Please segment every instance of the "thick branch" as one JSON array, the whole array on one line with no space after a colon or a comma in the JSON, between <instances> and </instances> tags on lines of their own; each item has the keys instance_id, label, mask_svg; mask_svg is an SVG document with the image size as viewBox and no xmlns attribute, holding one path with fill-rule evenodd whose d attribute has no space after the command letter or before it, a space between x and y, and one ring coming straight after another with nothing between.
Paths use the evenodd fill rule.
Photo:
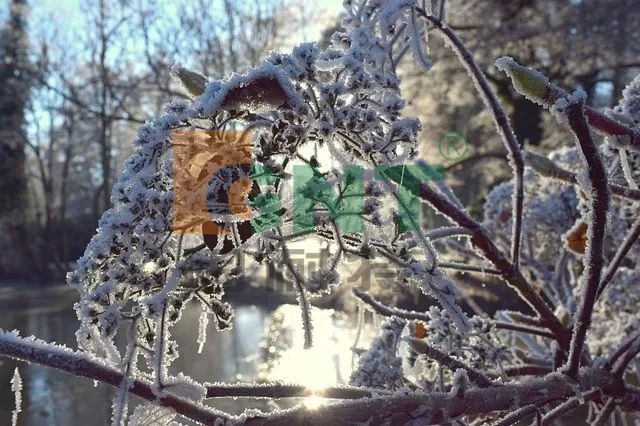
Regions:
<instances>
[{"instance_id":1,"label":"thick branch","mask_svg":"<svg viewBox=\"0 0 640 426\"><path fill-rule=\"evenodd\" d=\"M124 374L101 359L95 358L85 353L75 352L70 349L30 338L23 338L11 333L0 330L0 356L7 357L30 363L34 363L61 370L74 375L99 381L115 387L120 386L124 378ZM196 422L213 425L216 421L227 420L231 418L227 413L202 406L194 402L165 392L159 397L153 392L151 383L141 379L132 379L131 393L141 398L173 409L179 414Z\"/></svg>"},{"instance_id":2,"label":"thick branch","mask_svg":"<svg viewBox=\"0 0 640 426\"><path fill-rule=\"evenodd\" d=\"M237 397L260 398L268 398L272 399L285 398L295 398L313 396L320 396L325 398L346 399L356 399L368 397L385 392L378 389L370 389L354 387L331 387L320 389L314 389L301 385L278 383L260 383L236 384L214 383L212 384L206 384L207 391L206 398Z\"/></svg>"},{"instance_id":3,"label":"thick branch","mask_svg":"<svg viewBox=\"0 0 640 426\"><path fill-rule=\"evenodd\" d=\"M402 394L330 404L310 410L300 406L288 411L251 417L247 419L247 424L254 425L287 424L288 426L299 425L346 424L359 422L371 424L406 424L411 421L422 424L442 424L461 416L468 416L513 410L514 404L521 406L539 406L573 397L576 391L586 392L596 387L602 389L605 395L614 396L622 396L624 391L621 382L610 373L604 370L584 368L581 372L577 384L565 375L553 373L541 378L532 378L512 384L497 384L488 388L471 388L461 395L444 393L425 394L421 393ZM625 397L628 409L634 409L637 400Z\"/></svg>"},{"instance_id":4,"label":"thick branch","mask_svg":"<svg viewBox=\"0 0 640 426\"><path fill-rule=\"evenodd\" d=\"M581 102L570 105L567 109L567 116L569 125L574 133L585 160L591 187L591 193L589 197L590 207L589 233L585 258L585 267L581 277L582 295L574 321L571 345L566 371L570 376L575 377L578 371L580 361L586 333L591 323L591 317L599 286L601 273L604 261L604 242L609 204L609 195L606 171L583 114L583 106Z\"/></svg>"}]
</instances>

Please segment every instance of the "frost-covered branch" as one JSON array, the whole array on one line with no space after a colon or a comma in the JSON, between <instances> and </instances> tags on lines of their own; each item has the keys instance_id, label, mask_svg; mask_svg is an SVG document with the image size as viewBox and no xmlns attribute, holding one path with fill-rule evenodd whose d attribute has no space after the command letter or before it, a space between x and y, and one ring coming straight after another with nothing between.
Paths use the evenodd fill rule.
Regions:
<instances>
[{"instance_id":1,"label":"frost-covered branch","mask_svg":"<svg viewBox=\"0 0 640 426\"><path fill-rule=\"evenodd\" d=\"M495 327L499 329L515 331L536 335L553 339L554 335L542 329L526 325L501 321L491 321L491 324Z\"/></svg>"},{"instance_id":2,"label":"frost-covered branch","mask_svg":"<svg viewBox=\"0 0 640 426\"><path fill-rule=\"evenodd\" d=\"M473 235L471 241L497 269L508 284L516 290L522 299L528 303L541 317L545 324L552 332L561 345L568 347L568 334L566 329L558 320L547 304L532 287L522 273L514 268L512 263L505 257L492 240L484 227L473 219L465 212L459 209L448 200L431 188L428 183L422 183L420 187L420 194L421 198L431 204L439 211L459 225L469 229Z\"/></svg>"},{"instance_id":3,"label":"frost-covered branch","mask_svg":"<svg viewBox=\"0 0 640 426\"><path fill-rule=\"evenodd\" d=\"M459 369L465 370L471 381L481 387L487 387L492 386L493 382L487 377L484 374L435 348L430 346L422 340L414 338L408 338L407 341L413 350L419 354L423 354L448 368L453 372Z\"/></svg>"},{"instance_id":4,"label":"frost-covered branch","mask_svg":"<svg viewBox=\"0 0 640 426\"><path fill-rule=\"evenodd\" d=\"M587 392L595 388L601 389L603 394L620 398L622 408L631 410L637 408L640 401L622 387L622 383L605 370L582 368L577 382L563 374L553 373L540 378L532 378L515 383L503 384L498 383L488 388L473 388L466 391L462 396L450 393L399 393L389 396L328 404L311 411L298 407L285 412L247 418L247 424L258 424L262 425L287 423L292 425L313 424L329 424L351 422L366 422L377 424L388 422L396 424L404 424L412 421L427 424L443 424L461 416L470 416L511 411L515 408L532 405L538 407L575 396L576 392Z\"/></svg>"},{"instance_id":5,"label":"frost-covered branch","mask_svg":"<svg viewBox=\"0 0 640 426\"><path fill-rule=\"evenodd\" d=\"M432 16L422 9L417 9L418 13L434 25L441 32L452 47L472 79L482 98L491 112L498 130L509 153L510 164L514 171L515 189L513 204L513 216L511 256L514 269L518 270L519 264L524 198L524 185L523 181L524 167L524 160L521 147L517 139L505 110L491 87L485 75L464 43L448 25L439 19Z\"/></svg>"},{"instance_id":6,"label":"frost-covered branch","mask_svg":"<svg viewBox=\"0 0 640 426\"><path fill-rule=\"evenodd\" d=\"M238 397L259 398L268 398L272 399L285 398L296 398L314 396L320 396L324 398L343 399L355 399L371 397L377 394L384 394L390 392L379 389L369 389L360 387L342 386L328 387L320 389L313 389L306 386L300 385L281 383L236 383L232 384L222 383L210 383L205 385L207 389L206 398Z\"/></svg>"},{"instance_id":7,"label":"frost-covered branch","mask_svg":"<svg viewBox=\"0 0 640 426\"><path fill-rule=\"evenodd\" d=\"M534 169L543 176L548 177L573 184L578 184L576 174L568 170L564 169L552 161L543 156L529 151L525 151L525 160L526 164ZM626 187L612 183L610 183L609 186L611 193L611 195L635 201L640 201L640 190Z\"/></svg>"},{"instance_id":8,"label":"frost-covered branch","mask_svg":"<svg viewBox=\"0 0 640 426\"><path fill-rule=\"evenodd\" d=\"M378 301L368 293L357 288L352 288L353 294L373 309L377 313L389 317L394 316L410 320L415 320L429 322L431 318L426 314L413 311L407 311L402 309L389 307Z\"/></svg>"},{"instance_id":9,"label":"frost-covered branch","mask_svg":"<svg viewBox=\"0 0 640 426\"><path fill-rule=\"evenodd\" d=\"M579 305L573 321L573 330L571 344L566 372L571 376L576 376L580 363L586 334L591 322L591 318L600 283L600 279L604 261L604 241L607 223L607 215L609 207L609 194L607 174L596 146L591 137L589 128L583 113L583 100L579 99L567 106L566 112L568 123L575 135L584 159L589 180L591 186L588 227L588 238L584 264L584 270L580 279L581 292Z\"/></svg>"},{"instance_id":10,"label":"frost-covered branch","mask_svg":"<svg viewBox=\"0 0 640 426\"><path fill-rule=\"evenodd\" d=\"M53 368L78 376L95 380L116 387L120 386L124 377L123 373L103 360L86 353L77 352L63 346L56 345L32 338L22 338L15 332L7 332L0 329L0 356L7 357L30 363L34 363ZM224 412L205 407L195 402L165 392L159 395L153 388L153 384L141 378L131 379L129 392L143 399L171 408L181 415L194 421L206 424L212 424L220 420L227 420L231 417Z\"/></svg>"}]
</instances>

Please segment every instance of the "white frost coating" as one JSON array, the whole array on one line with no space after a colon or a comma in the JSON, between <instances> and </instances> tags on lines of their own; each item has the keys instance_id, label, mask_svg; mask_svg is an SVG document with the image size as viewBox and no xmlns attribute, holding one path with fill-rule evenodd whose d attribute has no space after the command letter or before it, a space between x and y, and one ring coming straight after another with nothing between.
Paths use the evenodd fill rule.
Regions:
<instances>
[{"instance_id":1,"label":"white frost coating","mask_svg":"<svg viewBox=\"0 0 640 426\"><path fill-rule=\"evenodd\" d=\"M175 411L170 408L157 405L152 403L142 404L137 406L131 416L130 415L128 426L157 426L170 424L176 415Z\"/></svg>"},{"instance_id":2,"label":"white frost coating","mask_svg":"<svg viewBox=\"0 0 640 426\"><path fill-rule=\"evenodd\" d=\"M112 406L112 426L119 426L124 425L127 416L129 397L129 391L133 385L133 379L129 377L125 377L116 392Z\"/></svg>"},{"instance_id":3,"label":"white frost coating","mask_svg":"<svg viewBox=\"0 0 640 426\"><path fill-rule=\"evenodd\" d=\"M418 26L415 9L412 8L410 12L410 19L407 28L408 36L411 46L414 59L423 71L429 71L433 65L432 61L428 57L428 52L425 51L425 46L428 41L428 31L425 31L425 39L423 44L422 30Z\"/></svg>"},{"instance_id":4,"label":"white frost coating","mask_svg":"<svg viewBox=\"0 0 640 426\"><path fill-rule=\"evenodd\" d=\"M263 108L272 107L281 107L286 104L295 110L303 111L305 106L300 94L293 89L289 80L284 74L282 70L273 64L267 62L258 67L251 70L244 74L235 74L231 76L223 86L219 82L215 81L206 86L205 93L197 101L195 108L203 115L208 116L212 114L223 106L225 102L229 102L228 95L234 89L247 87L254 81L264 79L269 79L275 81L284 94L285 98L275 100L281 104L275 105L256 104L251 106L256 112ZM245 100L250 104L252 100Z\"/></svg>"},{"instance_id":5,"label":"white frost coating","mask_svg":"<svg viewBox=\"0 0 640 426\"><path fill-rule=\"evenodd\" d=\"M577 89L570 94L558 98L551 107L550 111L554 116L558 122L566 122L566 116L565 112L568 107L575 104L584 104L586 100L587 96L586 92L581 89Z\"/></svg>"},{"instance_id":6,"label":"white frost coating","mask_svg":"<svg viewBox=\"0 0 640 426\"><path fill-rule=\"evenodd\" d=\"M15 408L12 412L12 426L16 426L18 421L18 416L22 409L22 393L23 385L22 380L17 367L16 366L13 376L11 380L11 390L14 394Z\"/></svg>"},{"instance_id":7,"label":"white frost coating","mask_svg":"<svg viewBox=\"0 0 640 426\"><path fill-rule=\"evenodd\" d=\"M207 306L202 301L201 306L201 312L199 317L198 326L198 339L197 337L198 348L197 353L201 354L206 343L207 337L207 327L209 320L208 316L209 314Z\"/></svg>"},{"instance_id":8,"label":"white frost coating","mask_svg":"<svg viewBox=\"0 0 640 426\"><path fill-rule=\"evenodd\" d=\"M451 384L450 395L454 396L458 396L462 397L468 389L470 384L470 381L466 370L459 368L454 371Z\"/></svg>"},{"instance_id":9,"label":"white frost coating","mask_svg":"<svg viewBox=\"0 0 640 426\"><path fill-rule=\"evenodd\" d=\"M581 169L576 175L576 182L580 190L587 194L591 194L592 190L592 186L591 182L589 178L588 171L587 169Z\"/></svg>"},{"instance_id":10,"label":"white frost coating","mask_svg":"<svg viewBox=\"0 0 640 426\"><path fill-rule=\"evenodd\" d=\"M164 389L168 392L196 402L201 402L206 395L206 388L189 377L179 372L179 375L174 377L169 377L164 380Z\"/></svg>"},{"instance_id":11,"label":"white frost coating","mask_svg":"<svg viewBox=\"0 0 640 426\"><path fill-rule=\"evenodd\" d=\"M621 166L623 171L624 177L627 183L631 188L636 190L639 189L638 185L634 179L632 170L628 158L626 149L622 148L619 148L618 151Z\"/></svg>"},{"instance_id":12,"label":"white frost coating","mask_svg":"<svg viewBox=\"0 0 640 426\"><path fill-rule=\"evenodd\" d=\"M360 357L357 369L353 372L349 381L350 385L369 387L373 388L396 389L400 386L403 375L402 362L401 358L397 356L397 347L400 336L407 322L396 317L392 317L382 323L379 337L372 343L371 348Z\"/></svg>"},{"instance_id":13,"label":"white frost coating","mask_svg":"<svg viewBox=\"0 0 640 426\"><path fill-rule=\"evenodd\" d=\"M507 73L513 66L518 65L512 57L508 56L503 56L495 60L494 64L497 69L503 72Z\"/></svg>"}]
</instances>

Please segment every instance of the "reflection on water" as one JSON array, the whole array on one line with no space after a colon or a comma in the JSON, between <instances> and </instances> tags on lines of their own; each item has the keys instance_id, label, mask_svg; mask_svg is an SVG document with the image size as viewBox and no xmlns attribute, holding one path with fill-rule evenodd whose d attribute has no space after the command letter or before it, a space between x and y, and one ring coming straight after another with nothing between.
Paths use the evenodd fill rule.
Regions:
<instances>
[{"instance_id":1,"label":"reflection on water","mask_svg":"<svg viewBox=\"0 0 640 426\"><path fill-rule=\"evenodd\" d=\"M201 354L197 354L198 319L200 312L198 303L184 311L181 321L171 330L179 345L181 355L169 370L174 374L180 371L202 382L267 379L301 383L313 388L344 382L351 373L350 347L353 343L354 330L346 327L343 319L339 326L331 310L313 310L315 347L312 351L303 351L298 306L284 305L277 308L277 314L282 320L278 327L291 336L286 346L277 349L283 351L267 371L258 367L262 360L260 343L263 338L265 321L278 305L261 296L249 297L244 296L241 302L234 303L235 315L233 330L217 333L212 320L209 324L208 338ZM61 372L34 365L28 365L0 358L0 425L7 422L14 407L14 397L10 390L10 382L14 369L18 366L24 382L22 412L19 418L19 425L92 425L109 424L114 388ZM75 335L78 325L72 306L75 300L75 292L66 287L40 289L28 288L21 289L0 287L0 328L9 330L16 329L24 336L33 335L44 340L57 342L75 348ZM240 413L246 408L257 408L267 411L274 408L273 402L265 399L251 399L222 398L208 403L217 408L232 413ZM294 401L280 400L281 406L291 406ZM246 302L260 299L262 304L258 306Z\"/></svg>"},{"instance_id":2,"label":"reflection on water","mask_svg":"<svg viewBox=\"0 0 640 426\"><path fill-rule=\"evenodd\" d=\"M39 366L26 364L0 358L0 424L4 424L10 419L14 404L14 397L10 390L10 382L14 369L18 366L24 382L22 412L19 418L19 425L62 425L109 424L113 391L111 387L100 384L96 386L89 380ZM173 372L182 371L200 381L234 381L239 378L252 378L255 371L256 357L264 321L272 308L249 305L235 305L236 327L227 332L217 333L211 320L207 342L202 353L198 355L195 342L198 330L199 305L194 305L192 309L186 309L182 319L172 332L179 344L181 355L172 368ZM32 335L47 341L53 341L75 347L75 333L78 327L78 322L72 307L75 297L74 291L64 287L49 289L18 289L0 288L0 327L7 330L18 329L23 336ZM236 412L244 410L244 405L230 399L217 400L215 406L228 411Z\"/></svg>"}]
</instances>

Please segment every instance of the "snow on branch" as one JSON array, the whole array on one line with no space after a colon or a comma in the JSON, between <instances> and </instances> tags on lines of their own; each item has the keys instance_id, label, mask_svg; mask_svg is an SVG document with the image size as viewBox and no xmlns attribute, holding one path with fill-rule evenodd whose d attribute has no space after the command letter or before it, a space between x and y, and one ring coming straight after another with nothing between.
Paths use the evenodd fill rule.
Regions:
<instances>
[{"instance_id":1,"label":"snow on branch","mask_svg":"<svg viewBox=\"0 0 640 426\"><path fill-rule=\"evenodd\" d=\"M573 377L577 374L587 331L590 325L592 314L600 283L600 279L604 262L604 241L607 223L607 215L609 208L609 192L607 176L602 160L596 146L591 137L589 128L583 113L583 100L577 99L566 106L566 113L569 125L574 133L583 156L592 191L588 195L590 202L587 224L588 229L587 248L584 259L584 268L580 280L581 292L579 306L574 318L571 346L567 363L567 374Z\"/></svg>"},{"instance_id":2,"label":"snow on branch","mask_svg":"<svg viewBox=\"0 0 640 426\"><path fill-rule=\"evenodd\" d=\"M84 377L117 387L120 385L125 375L114 366L99 358L90 354L74 351L64 346L57 345L39 340L33 337L20 337L16 331L10 332L0 330L0 355L26 362L39 364L48 367L55 368L80 377ZM160 405L172 408L178 413L194 421L213 425L216 421L230 419L229 415L223 412L202 406L183 398L166 393L157 395L152 388L152 384L140 378L132 379L129 392L143 399L156 402Z\"/></svg>"}]
</instances>

